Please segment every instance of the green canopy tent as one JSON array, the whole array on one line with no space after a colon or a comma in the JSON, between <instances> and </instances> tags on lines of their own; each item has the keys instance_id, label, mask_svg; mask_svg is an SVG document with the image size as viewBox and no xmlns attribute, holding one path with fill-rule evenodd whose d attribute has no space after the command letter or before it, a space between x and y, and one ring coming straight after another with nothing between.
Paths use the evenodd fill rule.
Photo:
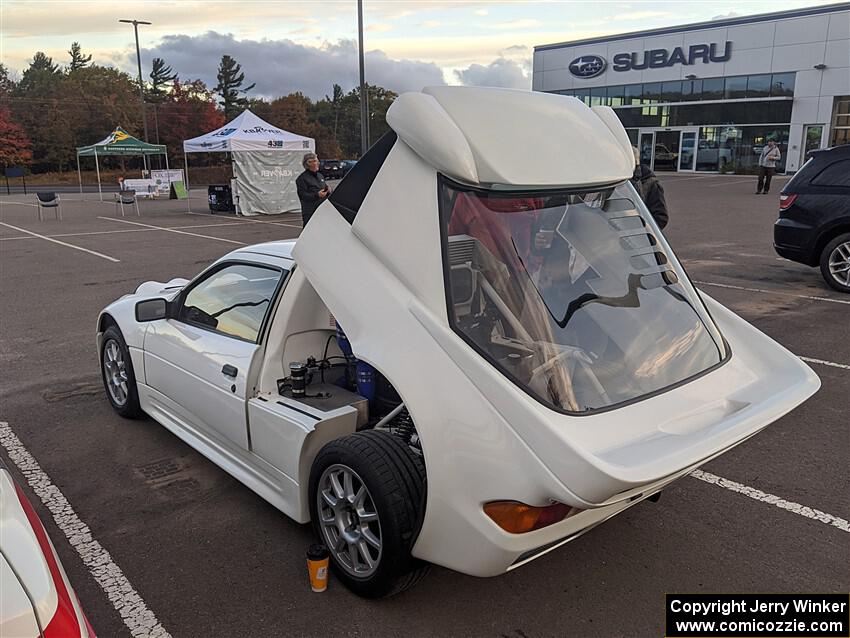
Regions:
<instances>
[{"instance_id":1,"label":"green canopy tent","mask_svg":"<svg viewBox=\"0 0 850 638\"><path fill-rule=\"evenodd\" d=\"M168 171L168 160L165 145L150 144L142 141L130 135L119 126L104 139L93 145L76 148L78 175L80 186L80 193L83 193L79 157L94 157L95 161L98 180L98 189L101 202L102 194L99 166L99 157L106 156L142 156L145 167L147 166L146 157L152 155L164 155L166 168Z\"/></svg>"}]
</instances>

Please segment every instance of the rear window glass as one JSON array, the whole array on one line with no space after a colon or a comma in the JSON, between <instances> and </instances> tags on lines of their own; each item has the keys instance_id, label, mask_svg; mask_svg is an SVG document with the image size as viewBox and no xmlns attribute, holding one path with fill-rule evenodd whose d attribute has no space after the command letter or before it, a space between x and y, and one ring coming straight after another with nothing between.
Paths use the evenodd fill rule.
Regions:
<instances>
[{"instance_id":1,"label":"rear window glass","mask_svg":"<svg viewBox=\"0 0 850 638\"><path fill-rule=\"evenodd\" d=\"M472 190L442 179L440 187L449 317L455 331L511 380L542 403L561 411L580 413L606 408L660 391L712 368L726 358L723 340L686 276L668 249L645 206L629 182L605 190L532 193Z\"/></svg>"},{"instance_id":2,"label":"rear window glass","mask_svg":"<svg viewBox=\"0 0 850 638\"><path fill-rule=\"evenodd\" d=\"M813 185L850 187L850 159L834 162L825 167L812 181Z\"/></svg>"}]
</instances>

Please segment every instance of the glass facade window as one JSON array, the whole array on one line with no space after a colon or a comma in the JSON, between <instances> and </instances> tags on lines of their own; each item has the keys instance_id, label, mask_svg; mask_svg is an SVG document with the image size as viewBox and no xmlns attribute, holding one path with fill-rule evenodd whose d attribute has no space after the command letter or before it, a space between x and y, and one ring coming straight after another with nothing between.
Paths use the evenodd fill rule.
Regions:
<instances>
[{"instance_id":1,"label":"glass facade window","mask_svg":"<svg viewBox=\"0 0 850 638\"><path fill-rule=\"evenodd\" d=\"M683 82L679 81L672 82L666 82L662 83L661 98L661 102L677 102L682 101L682 94Z\"/></svg>"},{"instance_id":2,"label":"glass facade window","mask_svg":"<svg viewBox=\"0 0 850 638\"><path fill-rule=\"evenodd\" d=\"M624 103L624 87L622 86L607 87L607 95L608 105L613 107L622 106Z\"/></svg>"},{"instance_id":3,"label":"glass facade window","mask_svg":"<svg viewBox=\"0 0 850 638\"><path fill-rule=\"evenodd\" d=\"M607 87L595 87L590 89L590 106L607 105Z\"/></svg>"},{"instance_id":4,"label":"glass facade window","mask_svg":"<svg viewBox=\"0 0 850 638\"><path fill-rule=\"evenodd\" d=\"M770 96L771 79L772 75L768 74L762 75L753 75L747 77L747 89L746 98L761 98Z\"/></svg>"},{"instance_id":5,"label":"glass facade window","mask_svg":"<svg viewBox=\"0 0 850 638\"><path fill-rule=\"evenodd\" d=\"M624 87L624 104L625 106L641 104L643 86L639 84L634 85L628 85Z\"/></svg>"},{"instance_id":6,"label":"glass facade window","mask_svg":"<svg viewBox=\"0 0 850 638\"><path fill-rule=\"evenodd\" d=\"M721 103L660 106L649 106L630 108L620 108L615 111L625 127L653 127L703 125L733 125L772 123L789 123L791 118L792 101L785 100L775 101L733 102Z\"/></svg>"},{"instance_id":7,"label":"glass facade window","mask_svg":"<svg viewBox=\"0 0 850 638\"><path fill-rule=\"evenodd\" d=\"M661 102L662 83L647 83L643 85L642 103L644 104Z\"/></svg>"},{"instance_id":8,"label":"glass facade window","mask_svg":"<svg viewBox=\"0 0 850 638\"><path fill-rule=\"evenodd\" d=\"M747 97L747 82L748 78L745 76L739 76L737 77L729 77L725 78L724 99L742 99Z\"/></svg>"},{"instance_id":9,"label":"glass facade window","mask_svg":"<svg viewBox=\"0 0 850 638\"><path fill-rule=\"evenodd\" d=\"M771 88L771 97L792 97L794 92L795 78L795 73L783 73L781 74L773 74Z\"/></svg>"},{"instance_id":10,"label":"glass facade window","mask_svg":"<svg viewBox=\"0 0 850 638\"><path fill-rule=\"evenodd\" d=\"M699 136L695 170L746 173L755 173L758 169L758 159L762 149L769 139L775 140L782 154L781 160L777 166L777 173L785 170L789 132L790 126L720 126L718 127L701 127Z\"/></svg>"},{"instance_id":11,"label":"glass facade window","mask_svg":"<svg viewBox=\"0 0 850 638\"><path fill-rule=\"evenodd\" d=\"M725 82L723 78L703 79L703 100L718 100L723 99L724 96Z\"/></svg>"},{"instance_id":12,"label":"glass facade window","mask_svg":"<svg viewBox=\"0 0 850 638\"><path fill-rule=\"evenodd\" d=\"M712 78L627 85L623 86L577 88L570 90L554 91L559 94L575 96L590 105L608 105L614 107L695 101L716 101L726 99L735 99L777 97L793 97L795 73L779 73L721 78Z\"/></svg>"},{"instance_id":13,"label":"glass facade window","mask_svg":"<svg viewBox=\"0 0 850 638\"><path fill-rule=\"evenodd\" d=\"M697 101L702 99L702 92L703 80L687 80L682 82L682 101Z\"/></svg>"}]
</instances>

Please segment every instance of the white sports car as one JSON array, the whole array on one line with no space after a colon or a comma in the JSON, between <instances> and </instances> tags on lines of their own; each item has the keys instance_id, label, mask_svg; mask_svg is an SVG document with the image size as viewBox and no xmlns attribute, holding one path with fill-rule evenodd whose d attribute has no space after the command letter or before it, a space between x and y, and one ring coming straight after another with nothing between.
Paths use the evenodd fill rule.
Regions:
<instances>
[{"instance_id":1,"label":"white sports car","mask_svg":"<svg viewBox=\"0 0 850 638\"><path fill-rule=\"evenodd\" d=\"M506 90L442 87L401 95L387 112L391 131L374 145L317 211L299 239L241 248L221 258L191 281L148 282L106 308L98 319L97 340L108 400L125 417L145 412L298 522L310 522L331 553L332 567L348 587L364 596L384 596L411 586L432 562L475 576L495 576L539 557L645 498L756 433L816 392L820 380L800 360L694 287L629 181L634 167L631 145L613 111L561 96Z\"/></svg>"}]
</instances>

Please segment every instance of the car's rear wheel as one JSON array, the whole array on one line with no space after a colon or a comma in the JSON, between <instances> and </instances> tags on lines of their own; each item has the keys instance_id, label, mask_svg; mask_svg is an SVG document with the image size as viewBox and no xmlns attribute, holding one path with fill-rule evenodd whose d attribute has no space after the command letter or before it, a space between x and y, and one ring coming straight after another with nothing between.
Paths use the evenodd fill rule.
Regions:
<instances>
[{"instance_id":1,"label":"car's rear wheel","mask_svg":"<svg viewBox=\"0 0 850 638\"><path fill-rule=\"evenodd\" d=\"M850 233L845 233L835 238L827 244L821 254L820 261L820 267L823 277L830 286L841 292L850 293Z\"/></svg>"},{"instance_id":2,"label":"car's rear wheel","mask_svg":"<svg viewBox=\"0 0 850 638\"><path fill-rule=\"evenodd\" d=\"M337 439L324 446L315 459L310 475L309 492L312 523L316 534L329 549L331 565L337 578L356 594L370 598L390 596L405 590L417 583L426 573L428 565L414 558L410 553L422 521L425 491L425 474L422 462L401 439L382 431L365 431Z\"/></svg>"},{"instance_id":3,"label":"car's rear wheel","mask_svg":"<svg viewBox=\"0 0 850 638\"><path fill-rule=\"evenodd\" d=\"M120 330L115 325L111 325L104 331L100 357L102 377L108 400L117 413L126 418L137 418L143 414L139 401L132 362L129 351Z\"/></svg>"}]
</instances>

